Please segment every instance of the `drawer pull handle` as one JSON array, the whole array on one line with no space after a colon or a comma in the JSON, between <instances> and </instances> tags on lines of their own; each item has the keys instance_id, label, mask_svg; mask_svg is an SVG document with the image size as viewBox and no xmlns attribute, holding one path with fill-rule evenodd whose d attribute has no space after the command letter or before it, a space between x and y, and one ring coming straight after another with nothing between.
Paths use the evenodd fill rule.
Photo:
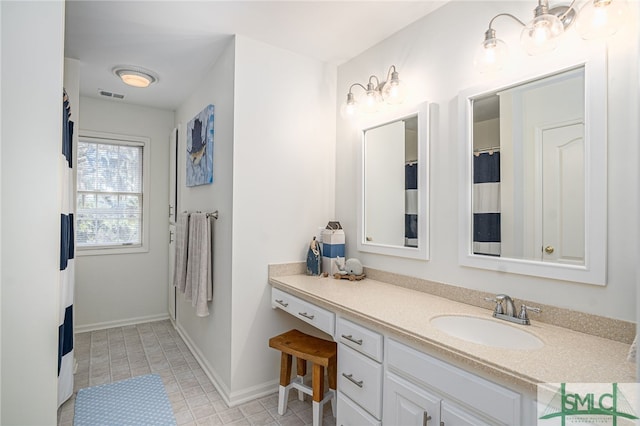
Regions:
<instances>
[{"instance_id":1,"label":"drawer pull handle","mask_svg":"<svg viewBox=\"0 0 640 426\"><path fill-rule=\"evenodd\" d=\"M353 374L348 374L342 373L342 375L357 386L361 388L363 387L363 381L361 380L359 381L353 378Z\"/></svg>"},{"instance_id":2,"label":"drawer pull handle","mask_svg":"<svg viewBox=\"0 0 640 426\"><path fill-rule=\"evenodd\" d=\"M424 411L423 416L423 426L427 426L428 425L428 421L432 419L432 418L428 413L427 411Z\"/></svg>"},{"instance_id":3,"label":"drawer pull handle","mask_svg":"<svg viewBox=\"0 0 640 426\"><path fill-rule=\"evenodd\" d=\"M288 307L288 303L285 302L281 299L276 299L275 302L276 302L282 306L284 307Z\"/></svg>"},{"instance_id":4,"label":"drawer pull handle","mask_svg":"<svg viewBox=\"0 0 640 426\"><path fill-rule=\"evenodd\" d=\"M309 319L312 320L314 319L315 315L310 315L305 312L299 312L299 315Z\"/></svg>"},{"instance_id":5,"label":"drawer pull handle","mask_svg":"<svg viewBox=\"0 0 640 426\"><path fill-rule=\"evenodd\" d=\"M352 342L356 344L361 345L363 344L363 340L361 339L354 339L352 335L346 335L342 334L341 337Z\"/></svg>"}]
</instances>

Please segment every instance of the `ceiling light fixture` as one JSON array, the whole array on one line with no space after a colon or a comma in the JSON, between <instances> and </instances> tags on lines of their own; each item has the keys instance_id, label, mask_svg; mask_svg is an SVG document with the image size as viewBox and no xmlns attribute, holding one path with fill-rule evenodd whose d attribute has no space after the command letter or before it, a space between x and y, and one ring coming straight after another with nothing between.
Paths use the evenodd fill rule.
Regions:
<instances>
[{"instance_id":1,"label":"ceiling light fixture","mask_svg":"<svg viewBox=\"0 0 640 426\"><path fill-rule=\"evenodd\" d=\"M145 88L158 81L158 77L154 72L140 67L130 66L118 66L113 69L113 73L118 77L126 84L134 87Z\"/></svg>"},{"instance_id":2,"label":"ceiling light fixture","mask_svg":"<svg viewBox=\"0 0 640 426\"><path fill-rule=\"evenodd\" d=\"M341 114L343 118L348 118L356 116L361 111L365 113L373 113L379 110L383 103L394 105L402 103L406 97L406 88L399 78L395 65L391 65L387 74L386 80L380 82L377 76L373 75L370 76L366 87L359 83L355 83L350 86L346 101L341 108ZM365 92L357 101L352 91L355 86L361 87Z\"/></svg>"},{"instance_id":3,"label":"ceiling light fixture","mask_svg":"<svg viewBox=\"0 0 640 426\"><path fill-rule=\"evenodd\" d=\"M520 42L525 51L530 55L539 55L556 49L558 38L577 20L576 26L582 38L587 39L612 35L623 26L626 13L626 4L624 0L590 0L578 13L574 7L576 0L572 0L569 6L558 6L550 8L548 0L538 0L538 5L534 10L534 18L526 24L512 14L506 13L500 13L492 18L485 33L484 40L477 51L474 62L475 67L481 72L487 72L499 70L504 64L508 57L507 45L501 40L496 37L496 32L493 28L493 24L496 18L503 16L511 18L524 27L521 33Z\"/></svg>"}]
</instances>

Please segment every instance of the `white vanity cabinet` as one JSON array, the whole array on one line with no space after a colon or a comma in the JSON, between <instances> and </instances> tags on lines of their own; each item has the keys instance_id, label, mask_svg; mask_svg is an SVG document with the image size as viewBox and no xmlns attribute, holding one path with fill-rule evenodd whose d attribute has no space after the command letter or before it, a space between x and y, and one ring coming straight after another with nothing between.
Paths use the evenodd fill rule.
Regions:
<instances>
[{"instance_id":1,"label":"white vanity cabinet","mask_svg":"<svg viewBox=\"0 0 640 426\"><path fill-rule=\"evenodd\" d=\"M392 373L386 373L384 387L385 391L383 420L385 425L428 426L432 425L439 426L487 426L491 425L476 416L430 392L421 387L407 381Z\"/></svg>"},{"instance_id":2,"label":"white vanity cabinet","mask_svg":"<svg viewBox=\"0 0 640 426\"><path fill-rule=\"evenodd\" d=\"M338 343L338 390L340 397L338 401L337 424L343 426L368 424L379 425L382 418L383 364L383 336L360 325L343 318L338 318L337 322L336 339Z\"/></svg>"},{"instance_id":3,"label":"white vanity cabinet","mask_svg":"<svg viewBox=\"0 0 640 426\"><path fill-rule=\"evenodd\" d=\"M384 411L383 424L424 425L446 426L451 425L521 425L521 395L421 352L403 344L388 338L387 345L386 363L387 367L384 385Z\"/></svg>"},{"instance_id":4,"label":"white vanity cabinet","mask_svg":"<svg viewBox=\"0 0 640 426\"><path fill-rule=\"evenodd\" d=\"M381 422L373 417L354 402L340 392L337 398L337 413L336 426L381 426Z\"/></svg>"},{"instance_id":5,"label":"white vanity cabinet","mask_svg":"<svg viewBox=\"0 0 640 426\"><path fill-rule=\"evenodd\" d=\"M335 314L329 311L276 288L273 288L271 298L272 308L279 308L304 321L332 336L334 335L335 327Z\"/></svg>"},{"instance_id":6,"label":"white vanity cabinet","mask_svg":"<svg viewBox=\"0 0 640 426\"><path fill-rule=\"evenodd\" d=\"M386 373L384 384L385 393L384 400L384 414L383 419L385 424L410 425L419 425L423 426L440 424L440 407L441 399L392 373Z\"/></svg>"},{"instance_id":7,"label":"white vanity cabinet","mask_svg":"<svg viewBox=\"0 0 640 426\"><path fill-rule=\"evenodd\" d=\"M374 331L340 315L276 288L272 288L272 307L284 310L294 316L333 336L338 345L337 386L337 426L365 426L398 425L445 426L524 425L535 424L533 399L434 357L385 335L383 331Z\"/></svg>"}]
</instances>

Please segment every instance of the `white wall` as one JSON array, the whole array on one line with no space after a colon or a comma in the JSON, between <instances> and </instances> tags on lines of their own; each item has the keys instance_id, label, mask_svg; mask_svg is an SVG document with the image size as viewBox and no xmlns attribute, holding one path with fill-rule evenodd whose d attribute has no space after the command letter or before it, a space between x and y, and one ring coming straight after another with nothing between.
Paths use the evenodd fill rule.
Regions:
<instances>
[{"instance_id":1,"label":"white wall","mask_svg":"<svg viewBox=\"0 0 640 426\"><path fill-rule=\"evenodd\" d=\"M314 60L237 35L197 91L177 111L177 120L181 125L179 156L179 176L180 210L220 211L215 226L214 289L209 318L196 318L190 304L178 295L177 327L194 348L221 389L226 401L234 404L276 390L279 355L268 347L268 338L292 327L292 319L271 309L266 264L299 260L305 256L308 244L318 227L332 219L334 190L335 122L333 111L335 87L335 71ZM185 127L187 122L209 103L215 104L214 135L214 184L186 189L184 175Z\"/></svg>"},{"instance_id":2,"label":"white wall","mask_svg":"<svg viewBox=\"0 0 640 426\"><path fill-rule=\"evenodd\" d=\"M635 293L638 225L638 174L637 169L638 141L638 30L636 21L611 39L608 59L609 105L609 134L608 285L603 287L460 267L457 262L458 220L458 195L459 140L456 96L460 90L486 82L490 78L479 74L472 67L473 57L491 18L498 13L507 12L528 20L532 15L530 4L523 2L456 2L448 4L339 67L338 72L338 102L347 93L349 84L365 81L370 74L382 75L392 63L397 66L401 78L411 85L412 93L407 102L429 101L436 103L432 116L431 167L432 185L430 189L431 203L431 260L426 262L356 252L356 185L358 181L354 167L359 141L357 129L339 117L337 127L337 170L336 219L342 221L347 235L346 247L348 257L358 257L368 266L455 285L498 293L506 292L515 297L631 321L636 319ZM516 68L522 72L542 64L552 68L560 52L540 57L528 57L520 52L518 41L519 27L507 19L493 23L499 36L509 44ZM571 30L566 36L565 51L589 47Z\"/></svg>"},{"instance_id":3,"label":"white wall","mask_svg":"<svg viewBox=\"0 0 640 426\"><path fill-rule=\"evenodd\" d=\"M204 212L219 211L219 216L214 225L213 302L209 304L210 316L203 318L197 317L190 302L185 301L183 294L177 293L177 303L176 324L181 333L197 352L200 359L213 377L223 394L228 394L231 383L231 288L232 284L231 257L233 210L232 206L233 164L234 82L235 40L230 39L228 46L198 88L176 112L176 122L180 125L178 155L178 211L200 211ZM187 123L209 104L214 104L214 184L186 188L185 174L186 134Z\"/></svg>"},{"instance_id":4,"label":"white wall","mask_svg":"<svg viewBox=\"0 0 640 426\"><path fill-rule=\"evenodd\" d=\"M270 288L267 275L267 264L305 259L309 243L319 227L334 219L335 133L335 67L244 37L236 37L234 166L233 193L233 243L232 378L233 398L242 399L242 392L257 384L270 383L273 392L278 373L279 357L277 352L267 347L268 338L299 324L274 312L270 306Z\"/></svg>"},{"instance_id":5,"label":"white wall","mask_svg":"<svg viewBox=\"0 0 640 426\"><path fill-rule=\"evenodd\" d=\"M0 300L2 300L2 240L2 189L2 175L0 172ZM0 301L0 380L1 382L2 370L2 304ZM0 71L2 68L2 54L1 56L2 49L1 44L3 32L0 32ZM0 384L0 422L2 418L2 387ZM0 144L2 140L2 116L0 113ZM1 78L1 71L0 74L0 93L2 93L2 86L3 82ZM0 3L0 22L2 22L2 6ZM0 164L2 164L2 154L1 143L0 146ZM0 112L3 106L0 103Z\"/></svg>"},{"instance_id":6,"label":"white wall","mask_svg":"<svg viewBox=\"0 0 640 426\"><path fill-rule=\"evenodd\" d=\"M87 130L126 135L148 137L150 141L150 191L145 193L149 198L150 215L149 234L149 251L144 253L97 255L82 255L76 250L76 285L75 318L76 332L121 325L129 323L167 318L168 254L168 188L169 136L174 124L174 112L81 96L80 105L82 120L76 131Z\"/></svg>"},{"instance_id":7,"label":"white wall","mask_svg":"<svg viewBox=\"0 0 640 426\"><path fill-rule=\"evenodd\" d=\"M1 162L2 201L1 224L2 233L1 248L2 255L1 322L2 349L0 370L1 382L1 424L41 425L56 424L57 391L58 300L60 217L58 170L61 142L63 66L64 1L46 2L1 2L1 75L2 97Z\"/></svg>"}]
</instances>

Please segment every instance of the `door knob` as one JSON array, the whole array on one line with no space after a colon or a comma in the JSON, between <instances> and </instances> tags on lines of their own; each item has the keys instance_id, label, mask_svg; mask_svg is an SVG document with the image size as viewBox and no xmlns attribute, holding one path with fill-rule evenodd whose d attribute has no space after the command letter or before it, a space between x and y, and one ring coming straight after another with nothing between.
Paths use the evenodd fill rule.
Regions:
<instances>
[{"instance_id":1,"label":"door knob","mask_svg":"<svg viewBox=\"0 0 640 426\"><path fill-rule=\"evenodd\" d=\"M548 254L552 254L554 251L554 247L552 246L546 246L544 249L544 251Z\"/></svg>"}]
</instances>

